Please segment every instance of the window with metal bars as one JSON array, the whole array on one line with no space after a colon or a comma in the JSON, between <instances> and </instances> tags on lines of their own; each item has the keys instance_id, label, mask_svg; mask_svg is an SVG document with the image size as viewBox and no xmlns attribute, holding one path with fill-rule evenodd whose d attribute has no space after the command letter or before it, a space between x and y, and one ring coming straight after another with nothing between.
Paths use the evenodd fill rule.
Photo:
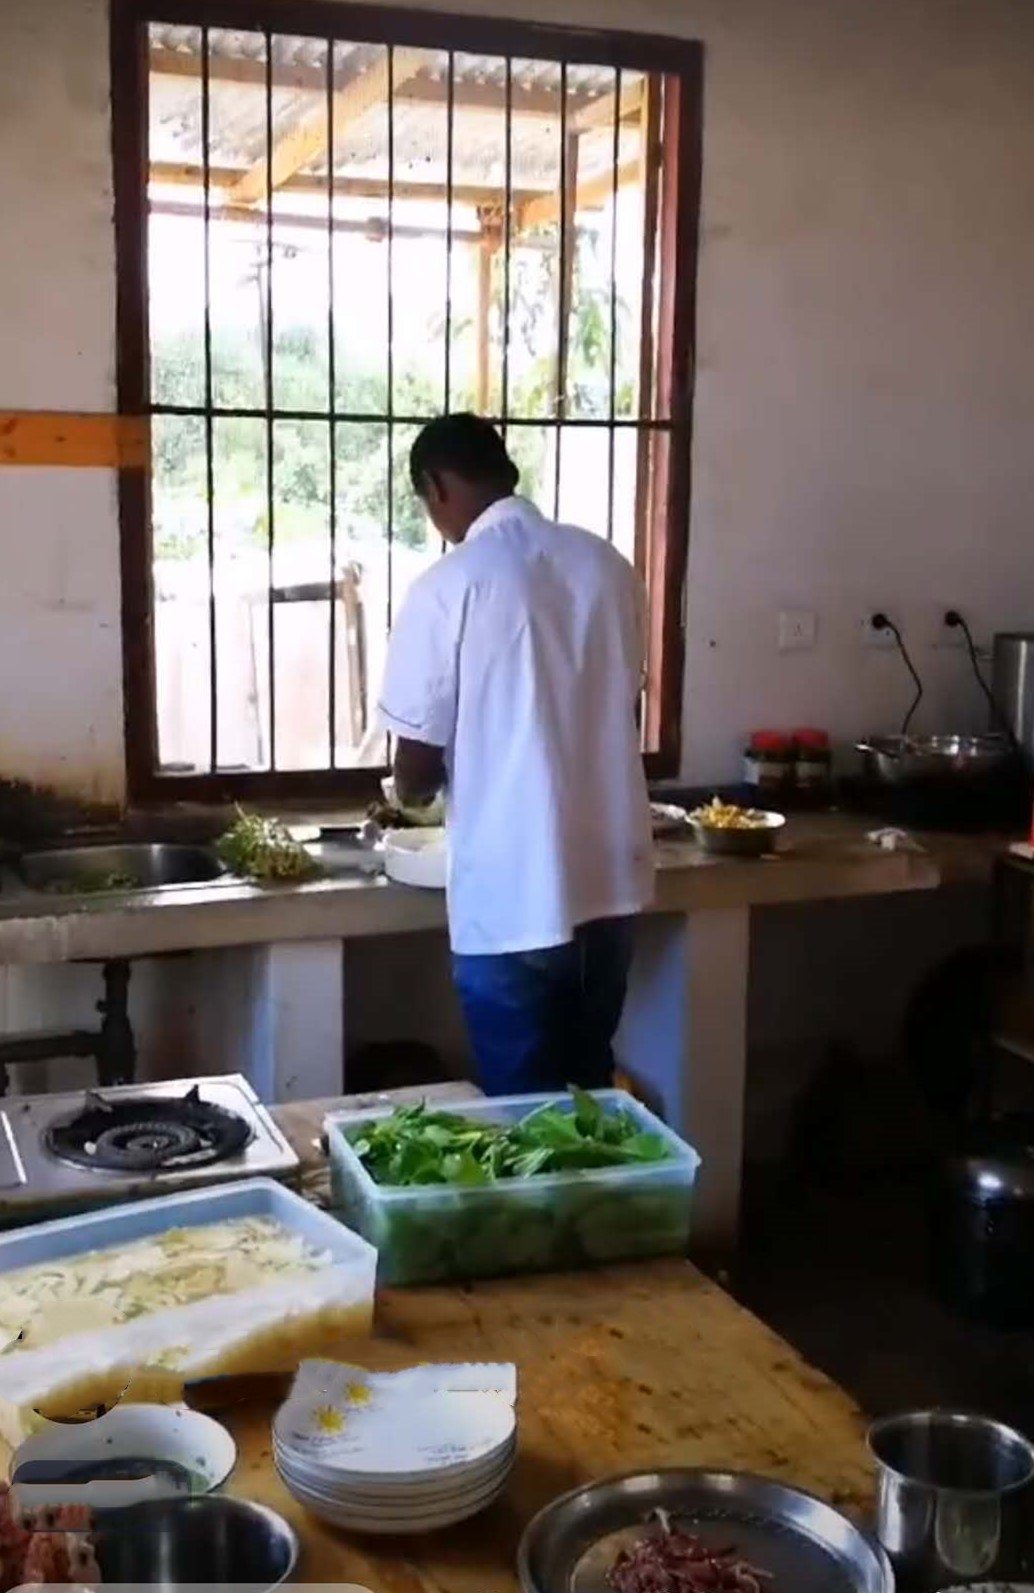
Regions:
<instances>
[{"instance_id":1,"label":"window with metal bars","mask_svg":"<svg viewBox=\"0 0 1034 1593\"><path fill-rule=\"evenodd\" d=\"M409 584L443 552L408 484L408 450L422 423L440 411L471 408L497 422L522 473L521 489L547 513L610 537L644 573L649 597L649 665L643 717L644 753L651 773L675 772L679 748L700 142L700 49L690 43L302 0L114 0L112 32L120 409L151 418L151 470L123 474L121 504L127 767L135 799L356 796L376 782L388 754L373 711L388 631Z\"/></svg>"}]
</instances>

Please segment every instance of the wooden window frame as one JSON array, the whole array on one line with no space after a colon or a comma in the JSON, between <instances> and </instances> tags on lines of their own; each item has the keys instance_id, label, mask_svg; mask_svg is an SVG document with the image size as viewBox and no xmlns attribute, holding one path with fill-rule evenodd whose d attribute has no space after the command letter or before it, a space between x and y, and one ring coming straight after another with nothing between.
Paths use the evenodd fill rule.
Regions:
<instances>
[{"instance_id":1,"label":"wooden window frame","mask_svg":"<svg viewBox=\"0 0 1034 1593\"><path fill-rule=\"evenodd\" d=\"M667 390L666 436L648 483L651 535L641 551L651 590L648 652L657 686L646 705L646 731L656 750L643 755L648 775L656 779L679 773L684 660L684 598L688 549L702 131L703 50L699 42L628 32L612 32L331 0L111 0L112 129L117 277L117 390L119 415L144 418L150 413L147 236L149 158L148 135L148 28L153 24L252 30L319 38L596 65L663 75L678 103L663 119L658 283L656 380ZM375 768L163 773L158 762L149 469L122 468L119 477L125 749L128 798L135 803L362 799L374 792L384 771Z\"/></svg>"}]
</instances>

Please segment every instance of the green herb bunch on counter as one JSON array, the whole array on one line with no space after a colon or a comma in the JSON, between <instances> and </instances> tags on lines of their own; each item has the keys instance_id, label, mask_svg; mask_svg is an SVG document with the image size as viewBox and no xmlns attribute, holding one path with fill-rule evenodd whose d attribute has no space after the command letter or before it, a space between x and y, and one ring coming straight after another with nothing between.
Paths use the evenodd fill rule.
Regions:
<instances>
[{"instance_id":1,"label":"green herb bunch on counter","mask_svg":"<svg viewBox=\"0 0 1034 1593\"><path fill-rule=\"evenodd\" d=\"M293 838L284 824L276 819L247 813L238 808L236 821L217 843L216 851L223 864L238 876L262 883L300 883L317 877L321 872L319 866L304 846Z\"/></svg>"}]
</instances>

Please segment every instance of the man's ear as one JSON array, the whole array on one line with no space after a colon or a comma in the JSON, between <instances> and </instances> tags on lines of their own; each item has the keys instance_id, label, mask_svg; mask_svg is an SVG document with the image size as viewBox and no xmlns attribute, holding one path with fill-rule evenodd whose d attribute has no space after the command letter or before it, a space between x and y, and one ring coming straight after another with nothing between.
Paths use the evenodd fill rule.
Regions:
<instances>
[{"instance_id":1,"label":"man's ear","mask_svg":"<svg viewBox=\"0 0 1034 1593\"><path fill-rule=\"evenodd\" d=\"M428 509L432 513L444 503L447 497L447 483L444 477L434 472L427 472L423 477L421 494Z\"/></svg>"}]
</instances>

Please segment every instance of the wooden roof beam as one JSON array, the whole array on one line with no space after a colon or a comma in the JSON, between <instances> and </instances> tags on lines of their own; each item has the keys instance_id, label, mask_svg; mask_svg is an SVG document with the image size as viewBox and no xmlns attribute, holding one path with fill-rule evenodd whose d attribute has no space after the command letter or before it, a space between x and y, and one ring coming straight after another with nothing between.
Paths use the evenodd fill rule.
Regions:
<instances>
[{"instance_id":1,"label":"wooden roof beam","mask_svg":"<svg viewBox=\"0 0 1034 1593\"><path fill-rule=\"evenodd\" d=\"M150 168L150 181L157 186L203 189L203 168L175 162L153 162ZM389 186L385 179L337 176L334 181L334 192L344 197L388 198ZM505 199L505 190L501 187L455 182L451 193L456 204L499 206ZM396 179L392 189L395 200L425 200L446 202L448 190L444 183L428 183ZM209 174L213 196L219 196L211 214L216 221L222 213L221 199L232 192L243 174L239 168L212 167ZM327 182L325 176L299 173L284 181L279 192L327 195ZM514 188L511 193L516 206L542 194L540 189Z\"/></svg>"},{"instance_id":2,"label":"wooden roof beam","mask_svg":"<svg viewBox=\"0 0 1034 1593\"><path fill-rule=\"evenodd\" d=\"M561 204L559 191L553 190L517 204L517 227L521 232L559 221ZM576 191L574 211L603 208L612 197L614 185L612 172L608 171L579 183ZM637 182L639 175L639 163L637 159L626 162L617 169L618 188Z\"/></svg>"},{"instance_id":3,"label":"wooden roof beam","mask_svg":"<svg viewBox=\"0 0 1034 1593\"><path fill-rule=\"evenodd\" d=\"M595 98L583 106L568 113L568 122L573 131L584 132L613 127L615 116L615 94L611 92ZM620 105L617 109L619 122L638 118L643 99L643 83L639 80L632 82L622 82Z\"/></svg>"},{"instance_id":4,"label":"wooden roof beam","mask_svg":"<svg viewBox=\"0 0 1034 1593\"><path fill-rule=\"evenodd\" d=\"M268 186L278 190L290 178L310 164L326 147L328 139L327 105L322 103L289 129L274 146L268 160L264 156L245 171L231 191L232 203L253 206L266 198ZM333 107L334 139L351 123L357 120L376 104L386 101L390 92L419 72L425 61L425 52L407 48L397 48L378 57L371 66L336 92Z\"/></svg>"},{"instance_id":5,"label":"wooden roof beam","mask_svg":"<svg viewBox=\"0 0 1034 1593\"><path fill-rule=\"evenodd\" d=\"M330 231L362 236L372 241L382 241L387 235L387 223L382 217L363 219L334 218ZM199 201L158 200L150 203L151 214L194 220L204 220L204 205ZM317 232L325 236L328 230L328 218L308 213L277 212L277 227ZM449 234L445 222L433 225L396 221L392 229L395 238L443 238ZM264 227L264 218L251 207L228 205L216 212L220 223L235 223L258 227ZM459 243L481 242L482 235L478 227L469 225L452 227L452 239Z\"/></svg>"}]
</instances>

